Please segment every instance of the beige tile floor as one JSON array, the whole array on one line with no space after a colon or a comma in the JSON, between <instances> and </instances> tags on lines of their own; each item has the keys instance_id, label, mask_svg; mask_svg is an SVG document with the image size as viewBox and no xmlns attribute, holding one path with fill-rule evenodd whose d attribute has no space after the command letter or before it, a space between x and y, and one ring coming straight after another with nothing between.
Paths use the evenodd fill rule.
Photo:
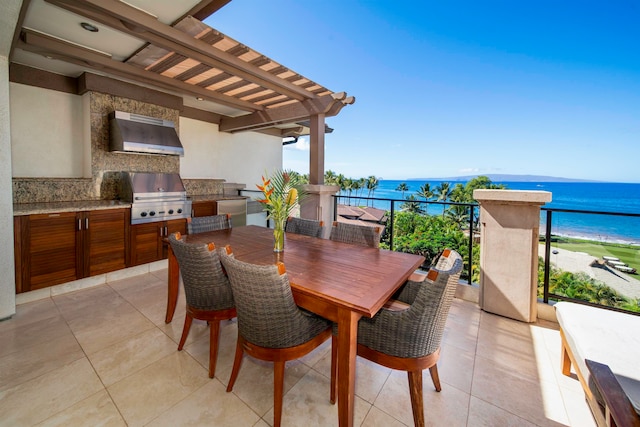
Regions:
<instances>
[{"instance_id":1,"label":"beige tile floor","mask_svg":"<svg viewBox=\"0 0 640 427\"><path fill-rule=\"evenodd\" d=\"M272 366L246 357L232 394L224 391L231 369L237 329L235 321L223 322L216 378L207 377L208 333L205 323L195 321L183 352L177 352L177 346L184 320L184 299L181 294L174 322L164 324L166 289L166 269L92 288L19 305L15 317L0 323L0 426L7 426L200 426L268 426L273 420ZM543 322L529 325L483 312L473 303L455 300L447 323L439 368L443 391L435 393L427 370L424 378L425 416L428 426L590 426L594 423L577 380L560 374L560 342L556 324ZM304 358L286 365L283 426L337 426L337 407L329 403L330 342ZM355 413L355 426L413 426L405 372L395 372L358 358Z\"/></svg>"}]
</instances>

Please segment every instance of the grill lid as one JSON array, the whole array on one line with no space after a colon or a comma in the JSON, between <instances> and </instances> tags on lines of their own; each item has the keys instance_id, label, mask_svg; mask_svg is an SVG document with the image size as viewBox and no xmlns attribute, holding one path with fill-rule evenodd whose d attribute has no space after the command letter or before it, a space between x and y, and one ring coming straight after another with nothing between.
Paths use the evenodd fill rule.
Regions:
<instances>
[{"instance_id":1,"label":"grill lid","mask_svg":"<svg viewBox=\"0 0 640 427\"><path fill-rule=\"evenodd\" d=\"M122 175L120 197L123 200L131 202L136 201L174 199L186 199L186 190L178 173L158 173L136 172L123 172Z\"/></svg>"}]
</instances>

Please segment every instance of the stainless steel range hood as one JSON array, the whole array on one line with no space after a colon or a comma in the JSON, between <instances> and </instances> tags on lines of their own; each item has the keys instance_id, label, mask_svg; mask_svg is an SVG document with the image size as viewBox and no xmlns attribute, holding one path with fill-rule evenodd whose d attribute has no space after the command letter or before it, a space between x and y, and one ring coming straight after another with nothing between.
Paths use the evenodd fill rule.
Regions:
<instances>
[{"instance_id":1,"label":"stainless steel range hood","mask_svg":"<svg viewBox=\"0 0 640 427\"><path fill-rule=\"evenodd\" d=\"M109 115L110 131L110 151L115 152L146 154L174 155L183 156L184 150L176 131L172 121L154 118L131 113L116 111Z\"/></svg>"}]
</instances>

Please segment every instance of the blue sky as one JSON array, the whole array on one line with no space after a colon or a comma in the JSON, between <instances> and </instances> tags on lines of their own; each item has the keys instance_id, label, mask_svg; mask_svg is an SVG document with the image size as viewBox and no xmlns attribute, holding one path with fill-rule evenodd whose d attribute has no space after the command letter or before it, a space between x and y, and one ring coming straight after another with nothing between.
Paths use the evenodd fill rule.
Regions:
<instances>
[{"instance_id":1,"label":"blue sky","mask_svg":"<svg viewBox=\"0 0 640 427\"><path fill-rule=\"evenodd\" d=\"M209 25L336 92L344 91L356 97L356 104L345 107L338 116L326 120L336 131L326 136L325 168L355 178L371 175L386 179L434 178L481 174L532 174L620 182L640 182L640 3L636 1L542 1L525 3L509 1L444 1L269 0L233 0L206 21ZM283 154L284 168L308 173L308 142L303 140L296 145L285 147Z\"/></svg>"}]
</instances>

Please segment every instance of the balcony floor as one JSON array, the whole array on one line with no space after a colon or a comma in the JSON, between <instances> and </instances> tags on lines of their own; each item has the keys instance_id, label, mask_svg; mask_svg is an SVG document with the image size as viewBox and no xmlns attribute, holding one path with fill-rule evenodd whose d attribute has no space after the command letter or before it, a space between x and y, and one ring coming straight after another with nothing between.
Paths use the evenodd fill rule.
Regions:
<instances>
[{"instance_id":1,"label":"balcony floor","mask_svg":"<svg viewBox=\"0 0 640 427\"><path fill-rule=\"evenodd\" d=\"M177 346L184 320L184 298L181 294L173 323L164 324L166 301L166 270L147 274L18 306L16 315L0 325L0 425L23 426L42 425L165 426L270 426L273 416L273 372L272 365L246 357L232 394L225 391L232 364L237 329L235 320L222 323L216 379L208 379L207 372L209 338L206 324L195 320L183 352L177 352ZM456 299L449 315L439 364L442 392L435 392L427 369L424 374L425 417L428 426L595 426L577 379L562 376L560 369L560 340L556 324L543 321L530 325L483 312L475 304ZM283 425L337 426L337 406L329 404L330 340L305 358L286 364ZM406 373L387 369L358 358L355 411L355 426L413 426Z\"/></svg>"}]
</instances>

